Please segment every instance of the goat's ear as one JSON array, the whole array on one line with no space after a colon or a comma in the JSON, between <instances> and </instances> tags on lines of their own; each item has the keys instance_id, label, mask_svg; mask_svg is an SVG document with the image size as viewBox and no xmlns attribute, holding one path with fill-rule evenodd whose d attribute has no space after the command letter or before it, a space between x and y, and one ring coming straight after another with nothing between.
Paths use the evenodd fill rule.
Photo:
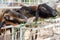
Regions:
<instances>
[{"instance_id":1,"label":"goat's ear","mask_svg":"<svg viewBox=\"0 0 60 40\"><path fill-rule=\"evenodd\" d=\"M10 16L7 15L5 18L4 16L5 20L10 20Z\"/></svg>"},{"instance_id":2,"label":"goat's ear","mask_svg":"<svg viewBox=\"0 0 60 40\"><path fill-rule=\"evenodd\" d=\"M46 12L48 10L44 7L39 8L41 9L41 10Z\"/></svg>"}]
</instances>

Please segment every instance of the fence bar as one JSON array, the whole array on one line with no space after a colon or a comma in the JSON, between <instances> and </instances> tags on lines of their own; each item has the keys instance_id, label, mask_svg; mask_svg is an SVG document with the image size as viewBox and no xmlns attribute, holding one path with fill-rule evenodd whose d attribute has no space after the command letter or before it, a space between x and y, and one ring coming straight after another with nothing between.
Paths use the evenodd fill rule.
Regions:
<instances>
[{"instance_id":1,"label":"fence bar","mask_svg":"<svg viewBox=\"0 0 60 40\"><path fill-rule=\"evenodd\" d=\"M4 36L4 40L6 40L6 30L5 28Z\"/></svg>"},{"instance_id":2,"label":"fence bar","mask_svg":"<svg viewBox=\"0 0 60 40\"><path fill-rule=\"evenodd\" d=\"M12 28L12 40L14 40L14 28Z\"/></svg>"},{"instance_id":3,"label":"fence bar","mask_svg":"<svg viewBox=\"0 0 60 40\"><path fill-rule=\"evenodd\" d=\"M22 28L20 28L20 40L23 40L22 35Z\"/></svg>"}]
</instances>

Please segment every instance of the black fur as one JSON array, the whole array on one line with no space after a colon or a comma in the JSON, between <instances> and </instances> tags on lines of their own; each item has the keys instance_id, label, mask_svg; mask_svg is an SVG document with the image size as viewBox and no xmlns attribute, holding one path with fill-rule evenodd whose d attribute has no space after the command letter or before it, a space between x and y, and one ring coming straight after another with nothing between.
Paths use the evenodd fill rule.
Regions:
<instances>
[{"instance_id":1,"label":"black fur","mask_svg":"<svg viewBox=\"0 0 60 40\"><path fill-rule=\"evenodd\" d=\"M44 18L55 17L57 15L55 10L46 4L40 4L39 6L38 4L37 15L38 13L40 17Z\"/></svg>"},{"instance_id":2,"label":"black fur","mask_svg":"<svg viewBox=\"0 0 60 40\"><path fill-rule=\"evenodd\" d=\"M36 10L32 9L32 5L30 8L30 6L26 7L28 6L24 6L19 10L24 10L28 11L31 15L35 16L35 14Z\"/></svg>"}]
</instances>

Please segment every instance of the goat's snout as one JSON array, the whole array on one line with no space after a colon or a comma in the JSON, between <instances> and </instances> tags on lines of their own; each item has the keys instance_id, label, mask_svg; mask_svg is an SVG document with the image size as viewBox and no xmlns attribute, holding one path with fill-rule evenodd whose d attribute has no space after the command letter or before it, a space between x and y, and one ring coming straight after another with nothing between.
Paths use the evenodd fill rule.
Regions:
<instances>
[{"instance_id":1,"label":"goat's snout","mask_svg":"<svg viewBox=\"0 0 60 40\"><path fill-rule=\"evenodd\" d=\"M57 16L57 12L55 11L52 12L52 17L56 17Z\"/></svg>"}]
</instances>

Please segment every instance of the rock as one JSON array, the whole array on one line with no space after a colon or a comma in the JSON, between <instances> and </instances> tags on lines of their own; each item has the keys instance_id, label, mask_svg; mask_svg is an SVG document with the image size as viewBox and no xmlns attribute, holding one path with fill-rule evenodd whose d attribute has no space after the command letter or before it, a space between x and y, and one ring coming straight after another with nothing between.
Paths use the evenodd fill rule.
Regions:
<instances>
[{"instance_id":1,"label":"rock","mask_svg":"<svg viewBox=\"0 0 60 40\"><path fill-rule=\"evenodd\" d=\"M45 40L51 40L51 37L47 38L43 39Z\"/></svg>"},{"instance_id":2,"label":"rock","mask_svg":"<svg viewBox=\"0 0 60 40\"><path fill-rule=\"evenodd\" d=\"M24 40L29 40L30 34L30 30L26 30L24 34Z\"/></svg>"},{"instance_id":3,"label":"rock","mask_svg":"<svg viewBox=\"0 0 60 40\"><path fill-rule=\"evenodd\" d=\"M39 33L40 37L45 38L46 38L53 35L53 33L52 29L48 28L41 28Z\"/></svg>"},{"instance_id":4,"label":"rock","mask_svg":"<svg viewBox=\"0 0 60 40\"><path fill-rule=\"evenodd\" d=\"M42 38L38 38L35 40L45 40Z\"/></svg>"},{"instance_id":5,"label":"rock","mask_svg":"<svg viewBox=\"0 0 60 40\"><path fill-rule=\"evenodd\" d=\"M60 27L53 27L53 32L57 34L60 34Z\"/></svg>"},{"instance_id":6,"label":"rock","mask_svg":"<svg viewBox=\"0 0 60 40\"><path fill-rule=\"evenodd\" d=\"M60 35L55 35L50 39L53 40L60 40Z\"/></svg>"}]
</instances>

